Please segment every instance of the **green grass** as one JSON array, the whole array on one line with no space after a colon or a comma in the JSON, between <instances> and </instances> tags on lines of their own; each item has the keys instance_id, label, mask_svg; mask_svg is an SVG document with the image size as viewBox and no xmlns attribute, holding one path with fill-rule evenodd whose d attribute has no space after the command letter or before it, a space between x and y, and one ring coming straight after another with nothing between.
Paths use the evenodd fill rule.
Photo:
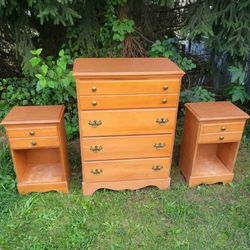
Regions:
<instances>
[{"instance_id":1,"label":"green grass","mask_svg":"<svg viewBox=\"0 0 250 250\"><path fill-rule=\"evenodd\" d=\"M81 190L81 171L79 154L73 144L69 148L72 171L70 193L66 195L54 192L44 193L35 193L24 196L19 196L16 191L15 182L15 176L12 170L12 164L7 146L1 146L0 157L0 249L120 249L250 249L250 185L249 170L250 162L249 145L245 142L242 146L237 160L235 181L230 185L225 186L220 184L187 188L176 165L172 166L172 184L169 190L161 191L156 188L151 187L135 191L124 191L120 192L104 190L97 191L92 197L83 197Z\"/></svg>"}]
</instances>

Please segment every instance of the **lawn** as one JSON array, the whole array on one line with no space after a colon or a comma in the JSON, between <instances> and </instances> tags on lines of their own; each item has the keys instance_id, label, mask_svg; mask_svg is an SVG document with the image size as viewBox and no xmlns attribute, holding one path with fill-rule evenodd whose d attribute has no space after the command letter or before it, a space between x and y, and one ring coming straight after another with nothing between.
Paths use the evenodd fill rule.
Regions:
<instances>
[{"instance_id":1,"label":"lawn","mask_svg":"<svg viewBox=\"0 0 250 250\"><path fill-rule=\"evenodd\" d=\"M78 149L78 141L69 143L69 152L72 171L70 193L66 195L54 192L44 193L33 193L29 195L19 196L16 191L13 171L8 149L2 142L0 154L0 234L0 249L101 249L250 249L250 186L249 169L250 163L249 142L242 143L236 166L236 174L234 182L230 185L225 186L220 184L187 188L180 174L175 160L172 167L172 184L169 190L161 191L154 187L150 187L135 191L125 191L121 192L105 190L97 191L92 197L83 197L81 190L81 167Z\"/></svg>"}]
</instances>

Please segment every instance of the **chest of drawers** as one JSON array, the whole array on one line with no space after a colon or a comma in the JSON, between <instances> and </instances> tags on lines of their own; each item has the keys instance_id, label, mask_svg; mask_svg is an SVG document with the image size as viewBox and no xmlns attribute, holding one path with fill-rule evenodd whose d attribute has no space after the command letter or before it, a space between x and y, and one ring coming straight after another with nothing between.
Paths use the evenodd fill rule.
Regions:
<instances>
[{"instance_id":1,"label":"chest of drawers","mask_svg":"<svg viewBox=\"0 0 250 250\"><path fill-rule=\"evenodd\" d=\"M82 159L83 191L84 195L90 195L98 189L103 188L118 190L125 189L136 189L151 185L157 186L162 189L168 188L170 184L169 176L171 163L179 96L181 78L184 72L168 59L160 58L108 58L84 59L79 58L75 60L73 72L76 79L81 150Z\"/></svg>"},{"instance_id":2,"label":"chest of drawers","mask_svg":"<svg viewBox=\"0 0 250 250\"><path fill-rule=\"evenodd\" d=\"M234 176L233 170L239 147L245 123L249 116L231 103L229 102L210 102L208 103L190 103L186 104L186 110L183 136L181 145L180 162L179 162L181 170L189 186L193 186L201 184L210 184L219 182L228 183L232 181Z\"/></svg>"},{"instance_id":3,"label":"chest of drawers","mask_svg":"<svg viewBox=\"0 0 250 250\"><path fill-rule=\"evenodd\" d=\"M9 142L17 179L17 186L19 193L40 192L52 191L53 190L68 193L68 189L69 169L67 156L66 143L63 115L64 113L64 106L27 106L23 107L14 107L4 119L1 124L5 126Z\"/></svg>"}]
</instances>

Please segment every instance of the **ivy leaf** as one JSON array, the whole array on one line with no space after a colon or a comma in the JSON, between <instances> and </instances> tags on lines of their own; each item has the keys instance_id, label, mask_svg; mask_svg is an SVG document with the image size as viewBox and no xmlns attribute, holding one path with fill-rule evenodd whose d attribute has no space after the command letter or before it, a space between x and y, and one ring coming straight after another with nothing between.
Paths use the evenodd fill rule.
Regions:
<instances>
[{"instance_id":1,"label":"ivy leaf","mask_svg":"<svg viewBox=\"0 0 250 250\"><path fill-rule=\"evenodd\" d=\"M38 65L41 61L41 59L37 57L34 57L30 59L29 62L31 63L32 67L34 67Z\"/></svg>"},{"instance_id":2,"label":"ivy leaf","mask_svg":"<svg viewBox=\"0 0 250 250\"><path fill-rule=\"evenodd\" d=\"M40 48L36 50L31 50L31 54L36 55L40 55L43 49L41 48Z\"/></svg>"},{"instance_id":3,"label":"ivy leaf","mask_svg":"<svg viewBox=\"0 0 250 250\"><path fill-rule=\"evenodd\" d=\"M62 50L64 49L60 50L59 55L60 57L64 56L64 50Z\"/></svg>"},{"instance_id":4,"label":"ivy leaf","mask_svg":"<svg viewBox=\"0 0 250 250\"><path fill-rule=\"evenodd\" d=\"M48 66L44 64L44 65L41 66L41 69L45 76L47 74L48 70Z\"/></svg>"}]
</instances>

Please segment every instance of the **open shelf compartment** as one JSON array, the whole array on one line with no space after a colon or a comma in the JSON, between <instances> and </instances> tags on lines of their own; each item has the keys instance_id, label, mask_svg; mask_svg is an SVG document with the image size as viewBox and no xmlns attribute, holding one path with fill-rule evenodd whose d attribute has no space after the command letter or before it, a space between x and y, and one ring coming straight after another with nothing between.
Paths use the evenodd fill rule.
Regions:
<instances>
[{"instance_id":1,"label":"open shelf compartment","mask_svg":"<svg viewBox=\"0 0 250 250\"><path fill-rule=\"evenodd\" d=\"M14 165L18 166L16 170L18 178L19 184L33 184L54 183L61 182L66 180L64 172L62 166L60 158L60 153L59 148L47 148L45 149L31 149L13 150L14 158L17 164Z\"/></svg>"},{"instance_id":2,"label":"open shelf compartment","mask_svg":"<svg viewBox=\"0 0 250 250\"><path fill-rule=\"evenodd\" d=\"M233 168L238 146L238 142L230 142L232 143L209 144L199 144L198 146L196 158L194 166L192 170L192 177L214 177L233 176Z\"/></svg>"}]
</instances>

